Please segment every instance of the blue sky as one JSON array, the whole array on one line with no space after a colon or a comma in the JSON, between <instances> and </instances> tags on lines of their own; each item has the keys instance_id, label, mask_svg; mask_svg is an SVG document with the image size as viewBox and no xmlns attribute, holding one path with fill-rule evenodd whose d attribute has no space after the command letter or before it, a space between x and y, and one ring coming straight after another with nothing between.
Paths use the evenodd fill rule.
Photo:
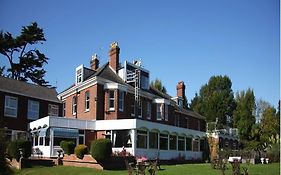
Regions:
<instances>
[{"instance_id":1,"label":"blue sky","mask_svg":"<svg viewBox=\"0 0 281 175\"><path fill-rule=\"evenodd\" d=\"M279 16L280 6L278 0L200 0L152 1L148 0L136 1L129 0L119 1L100 0L70 1L63 0L59 1L33 1L0 0L0 30L8 31L14 35L18 35L22 26L25 26L35 21L43 28L47 42L37 47L41 49L49 59L49 64L45 66L47 73L46 79L53 85L57 85L59 93L73 83L75 79L75 68L81 64L88 67L91 56L95 53L99 54L101 64L107 62L109 46L112 41L118 41L121 51L121 62L128 60L141 59L145 68L150 70L151 79L160 78L171 96L176 96L176 85L178 81L184 81L187 87L186 94L189 102L199 90L202 85L208 82L209 78L214 75L228 75L232 81L232 88L234 92L252 88L257 99L261 98L276 106L279 98L280 84L280 20ZM7 64L1 55L0 66Z\"/></svg>"}]
</instances>

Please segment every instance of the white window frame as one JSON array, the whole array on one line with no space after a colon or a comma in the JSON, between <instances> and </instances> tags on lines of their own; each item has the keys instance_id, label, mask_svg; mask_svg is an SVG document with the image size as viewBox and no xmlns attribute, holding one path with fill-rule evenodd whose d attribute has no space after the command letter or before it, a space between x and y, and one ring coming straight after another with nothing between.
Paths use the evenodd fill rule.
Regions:
<instances>
[{"instance_id":1,"label":"white window frame","mask_svg":"<svg viewBox=\"0 0 281 175\"><path fill-rule=\"evenodd\" d=\"M28 105L27 118L33 120L35 120L39 118L40 103L37 101L32 100L28 100Z\"/></svg>"},{"instance_id":2,"label":"white window frame","mask_svg":"<svg viewBox=\"0 0 281 175\"><path fill-rule=\"evenodd\" d=\"M110 111L114 111L115 109L115 91L113 90L109 90L108 93L108 110ZM113 107L109 105L112 104L109 102L113 101L112 105L113 103ZM112 94L110 93L113 93L113 97L111 97Z\"/></svg>"},{"instance_id":3,"label":"white window frame","mask_svg":"<svg viewBox=\"0 0 281 175\"><path fill-rule=\"evenodd\" d=\"M125 93L123 91L119 90L119 111L122 111L123 113L124 107L124 97Z\"/></svg>"},{"instance_id":4,"label":"white window frame","mask_svg":"<svg viewBox=\"0 0 281 175\"><path fill-rule=\"evenodd\" d=\"M73 96L72 99L72 113L74 116L77 112L77 96Z\"/></svg>"},{"instance_id":5,"label":"white window frame","mask_svg":"<svg viewBox=\"0 0 281 175\"><path fill-rule=\"evenodd\" d=\"M76 84L78 84L82 82L83 80L83 67L80 68L80 66L76 71Z\"/></svg>"},{"instance_id":6,"label":"white window frame","mask_svg":"<svg viewBox=\"0 0 281 175\"><path fill-rule=\"evenodd\" d=\"M135 103L134 101L131 105L131 116L134 117L135 115Z\"/></svg>"},{"instance_id":7,"label":"white window frame","mask_svg":"<svg viewBox=\"0 0 281 175\"><path fill-rule=\"evenodd\" d=\"M59 106L55 104L48 104L48 115L51 116L58 116L59 114ZM55 111L57 112L54 112Z\"/></svg>"},{"instance_id":8,"label":"white window frame","mask_svg":"<svg viewBox=\"0 0 281 175\"><path fill-rule=\"evenodd\" d=\"M156 105L156 112L157 120L162 120L161 106L162 105L164 104L158 103Z\"/></svg>"},{"instance_id":9,"label":"white window frame","mask_svg":"<svg viewBox=\"0 0 281 175\"><path fill-rule=\"evenodd\" d=\"M170 105L165 104L165 108L164 106L165 110L164 114L165 113L164 115L165 117L165 121L168 121L169 119L169 115L168 106Z\"/></svg>"},{"instance_id":10,"label":"white window frame","mask_svg":"<svg viewBox=\"0 0 281 175\"><path fill-rule=\"evenodd\" d=\"M142 118L142 101L140 99L140 102L139 102L137 110L138 110L138 118Z\"/></svg>"},{"instance_id":11,"label":"white window frame","mask_svg":"<svg viewBox=\"0 0 281 175\"><path fill-rule=\"evenodd\" d=\"M189 118L187 117L185 118L186 122L186 128L189 129Z\"/></svg>"},{"instance_id":12,"label":"white window frame","mask_svg":"<svg viewBox=\"0 0 281 175\"><path fill-rule=\"evenodd\" d=\"M63 115L62 113L63 117L64 117L66 113L66 101L64 101L62 102L63 110Z\"/></svg>"},{"instance_id":13,"label":"white window frame","mask_svg":"<svg viewBox=\"0 0 281 175\"><path fill-rule=\"evenodd\" d=\"M146 102L147 105L146 107L146 111L147 119L149 119L150 121L151 117L151 104L148 100L147 103Z\"/></svg>"},{"instance_id":14,"label":"white window frame","mask_svg":"<svg viewBox=\"0 0 281 175\"><path fill-rule=\"evenodd\" d=\"M90 110L90 91L86 91L85 94L85 112L91 111Z\"/></svg>"},{"instance_id":15,"label":"white window frame","mask_svg":"<svg viewBox=\"0 0 281 175\"><path fill-rule=\"evenodd\" d=\"M17 97L9 96L5 96L5 103L4 112L4 116L12 117L17 118L18 106L18 99ZM15 114L9 114L8 115L7 110L13 110ZM15 106L11 105L11 104L13 100L14 100L16 104Z\"/></svg>"}]
</instances>

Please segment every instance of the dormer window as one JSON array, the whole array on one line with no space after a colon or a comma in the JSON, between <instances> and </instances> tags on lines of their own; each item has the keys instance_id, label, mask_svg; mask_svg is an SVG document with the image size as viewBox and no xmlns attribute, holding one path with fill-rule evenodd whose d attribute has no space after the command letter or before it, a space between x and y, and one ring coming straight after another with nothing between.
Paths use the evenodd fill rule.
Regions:
<instances>
[{"instance_id":1,"label":"dormer window","mask_svg":"<svg viewBox=\"0 0 281 175\"><path fill-rule=\"evenodd\" d=\"M80 66L76 68L76 84L78 84L82 82L83 80L83 65L80 65Z\"/></svg>"},{"instance_id":2,"label":"dormer window","mask_svg":"<svg viewBox=\"0 0 281 175\"><path fill-rule=\"evenodd\" d=\"M182 108L183 106L183 100L180 98L178 98L178 106Z\"/></svg>"}]
</instances>

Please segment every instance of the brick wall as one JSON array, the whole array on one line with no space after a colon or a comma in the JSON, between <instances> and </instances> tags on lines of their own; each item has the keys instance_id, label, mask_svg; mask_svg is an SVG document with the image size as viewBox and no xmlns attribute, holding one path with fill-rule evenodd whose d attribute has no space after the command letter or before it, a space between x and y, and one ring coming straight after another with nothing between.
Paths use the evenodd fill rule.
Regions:
<instances>
[{"instance_id":1,"label":"brick wall","mask_svg":"<svg viewBox=\"0 0 281 175\"><path fill-rule=\"evenodd\" d=\"M48 104L54 104L59 106L59 116L63 115L62 114L62 104L60 103L51 102L44 100L29 97L8 93L0 92L0 119L2 127L6 127L9 129L27 131L28 123L32 121L34 121L27 118L28 106L28 100L32 100L40 102L39 103L39 118L42 118L48 116ZM4 116L5 96L6 95L16 97L18 98L18 109L17 116L16 118L12 117Z\"/></svg>"}]
</instances>

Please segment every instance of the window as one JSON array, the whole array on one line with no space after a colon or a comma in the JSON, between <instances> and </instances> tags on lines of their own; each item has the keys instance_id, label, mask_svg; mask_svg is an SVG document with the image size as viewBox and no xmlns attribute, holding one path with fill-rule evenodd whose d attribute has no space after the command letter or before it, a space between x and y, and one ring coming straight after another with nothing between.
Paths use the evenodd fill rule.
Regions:
<instances>
[{"instance_id":1,"label":"window","mask_svg":"<svg viewBox=\"0 0 281 175\"><path fill-rule=\"evenodd\" d=\"M89 111L90 109L90 93L91 92L87 91L85 93L85 111Z\"/></svg>"},{"instance_id":2,"label":"window","mask_svg":"<svg viewBox=\"0 0 281 175\"><path fill-rule=\"evenodd\" d=\"M6 116L13 117L17 117L18 100L18 99L19 98L10 96L5 96L5 104L4 115Z\"/></svg>"},{"instance_id":3,"label":"window","mask_svg":"<svg viewBox=\"0 0 281 175\"><path fill-rule=\"evenodd\" d=\"M84 135L85 131L83 130L79 130L79 140L78 144L85 144L85 133Z\"/></svg>"},{"instance_id":4,"label":"window","mask_svg":"<svg viewBox=\"0 0 281 175\"><path fill-rule=\"evenodd\" d=\"M168 150L168 135L166 134L160 134L160 150Z\"/></svg>"},{"instance_id":5,"label":"window","mask_svg":"<svg viewBox=\"0 0 281 175\"><path fill-rule=\"evenodd\" d=\"M185 150L185 138L184 137L180 137L179 135L178 140L178 150L183 151Z\"/></svg>"},{"instance_id":6,"label":"window","mask_svg":"<svg viewBox=\"0 0 281 175\"><path fill-rule=\"evenodd\" d=\"M54 137L54 145L52 146L60 146L60 142L63 141L71 141L75 143L76 144L77 143L77 139L75 138L67 138L63 137L65 138L61 137Z\"/></svg>"},{"instance_id":7,"label":"window","mask_svg":"<svg viewBox=\"0 0 281 175\"><path fill-rule=\"evenodd\" d=\"M135 108L134 101L131 105L131 116L134 117L135 115Z\"/></svg>"},{"instance_id":8,"label":"window","mask_svg":"<svg viewBox=\"0 0 281 175\"><path fill-rule=\"evenodd\" d=\"M147 119L151 119L151 104L148 100L147 102L146 105L147 103L146 110Z\"/></svg>"},{"instance_id":9,"label":"window","mask_svg":"<svg viewBox=\"0 0 281 175\"><path fill-rule=\"evenodd\" d=\"M75 114L76 114L77 110L77 98L75 95L72 99L72 113Z\"/></svg>"},{"instance_id":10,"label":"window","mask_svg":"<svg viewBox=\"0 0 281 175\"><path fill-rule=\"evenodd\" d=\"M149 132L149 148L152 149L158 149L158 133L154 132Z\"/></svg>"},{"instance_id":11,"label":"window","mask_svg":"<svg viewBox=\"0 0 281 175\"><path fill-rule=\"evenodd\" d=\"M183 100L182 99L178 99L178 105L179 107L183 107Z\"/></svg>"},{"instance_id":12,"label":"window","mask_svg":"<svg viewBox=\"0 0 281 175\"><path fill-rule=\"evenodd\" d=\"M50 137L45 137L45 146L49 146L50 144Z\"/></svg>"},{"instance_id":13,"label":"window","mask_svg":"<svg viewBox=\"0 0 281 175\"><path fill-rule=\"evenodd\" d=\"M146 150L147 146L147 131L137 130L137 148L145 148Z\"/></svg>"},{"instance_id":14,"label":"window","mask_svg":"<svg viewBox=\"0 0 281 175\"><path fill-rule=\"evenodd\" d=\"M164 112L163 114L164 110L164 104L160 103L162 104L157 103L157 120L162 120L164 116Z\"/></svg>"},{"instance_id":15,"label":"window","mask_svg":"<svg viewBox=\"0 0 281 175\"><path fill-rule=\"evenodd\" d=\"M28 100L28 116L27 114L28 119L30 119L35 120L39 118L39 102L37 101Z\"/></svg>"},{"instance_id":16,"label":"window","mask_svg":"<svg viewBox=\"0 0 281 175\"><path fill-rule=\"evenodd\" d=\"M38 135L35 135L34 144L34 146L38 146Z\"/></svg>"},{"instance_id":17,"label":"window","mask_svg":"<svg viewBox=\"0 0 281 175\"><path fill-rule=\"evenodd\" d=\"M186 149L187 151L191 151L192 149L192 138L188 138L187 136L186 141Z\"/></svg>"},{"instance_id":18,"label":"window","mask_svg":"<svg viewBox=\"0 0 281 175\"><path fill-rule=\"evenodd\" d=\"M149 89L149 78L147 76L141 75L141 89Z\"/></svg>"},{"instance_id":19,"label":"window","mask_svg":"<svg viewBox=\"0 0 281 175\"><path fill-rule=\"evenodd\" d=\"M185 118L186 124L186 128L189 128L189 118Z\"/></svg>"},{"instance_id":20,"label":"window","mask_svg":"<svg viewBox=\"0 0 281 175\"><path fill-rule=\"evenodd\" d=\"M193 144L192 142L193 146L193 150L191 151L199 151L199 144L200 144L198 139L193 139Z\"/></svg>"},{"instance_id":21,"label":"window","mask_svg":"<svg viewBox=\"0 0 281 175\"><path fill-rule=\"evenodd\" d=\"M141 118L142 118L142 101L140 101L138 105L138 117Z\"/></svg>"},{"instance_id":22,"label":"window","mask_svg":"<svg viewBox=\"0 0 281 175\"><path fill-rule=\"evenodd\" d=\"M168 121L168 106L169 105L165 104L165 121Z\"/></svg>"},{"instance_id":23,"label":"window","mask_svg":"<svg viewBox=\"0 0 281 175\"><path fill-rule=\"evenodd\" d=\"M131 140L131 130L115 130L117 131L113 131L112 141L113 145L113 147L117 147L122 148L123 146L126 147L132 147Z\"/></svg>"},{"instance_id":24,"label":"window","mask_svg":"<svg viewBox=\"0 0 281 175\"><path fill-rule=\"evenodd\" d=\"M50 104L48 106L48 115L51 116L58 116L59 114L59 106L58 105Z\"/></svg>"},{"instance_id":25,"label":"window","mask_svg":"<svg viewBox=\"0 0 281 175\"><path fill-rule=\"evenodd\" d=\"M119 111L123 111L124 109L124 92L123 91L119 91Z\"/></svg>"},{"instance_id":26,"label":"window","mask_svg":"<svg viewBox=\"0 0 281 175\"><path fill-rule=\"evenodd\" d=\"M174 122L175 127L176 126L180 126L180 117L177 115L175 115Z\"/></svg>"},{"instance_id":27,"label":"window","mask_svg":"<svg viewBox=\"0 0 281 175\"><path fill-rule=\"evenodd\" d=\"M202 130L201 129L200 121L198 119L197 124L198 130Z\"/></svg>"},{"instance_id":28,"label":"window","mask_svg":"<svg viewBox=\"0 0 281 175\"><path fill-rule=\"evenodd\" d=\"M177 148L177 136L173 135L170 135L170 139L169 137L170 141L169 143L170 145L170 150L176 150Z\"/></svg>"},{"instance_id":29,"label":"window","mask_svg":"<svg viewBox=\"0 0 281 175\"><path fill-rule=\"evenodd\" d=\"M114 107L115 98L114 97L114 91L113 90L109 90L108 95L109 99L108 97L109 101L109 110L114 111L115 108Z\"/></svg>"},{"instance_id":30,"label":"window","mask_svg":"<svg viewBox=\"0 0 281 175\"><path fill-rule=\"evenodd\" d=\"M76 82L77 84L82 82L82 67L80 70L79 68L76 72Z\"/></svg>"},{"instance_id":31,"label":"window","mask_svg":"<svg viewBox=\"0 0 281 175\"><path fill-rule=\"evenodd\" d=\"M205 140L201 139L203 140L200 140L200 151L203 151L201 152L205 151Z\"/></svg>"},{"instance_id":32,"label":"window","mask_svg":"<svg viewBox=\"0 0 281 175\"><path fill-rule=\"evenodd\" d=\"M62 106L63 104L63 116L65 116L66 110L66 102L64 100Z\"/></svg>"},{"instance_id":33,"label":"window","mask_svg":"<svg viewBox=\"0 0 281 175\"><path fill-rule=\"evenodd\" d=\"M43 140L44 138L43 137L39 137L39 146L43 146L44 145Z\"/></svg>"}]
</instances>

